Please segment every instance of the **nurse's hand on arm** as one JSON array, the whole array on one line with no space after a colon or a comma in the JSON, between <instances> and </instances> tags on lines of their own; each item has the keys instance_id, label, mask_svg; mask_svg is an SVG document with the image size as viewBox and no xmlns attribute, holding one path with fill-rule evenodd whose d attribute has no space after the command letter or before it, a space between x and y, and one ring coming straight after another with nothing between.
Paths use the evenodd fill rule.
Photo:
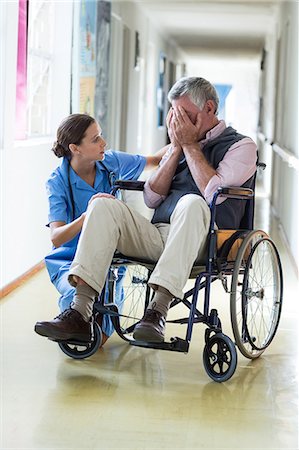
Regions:
<instances>
[{"instance_id":1,"label":"nurse's hand on arm","mask_svg":"<svg viewBox=\"0 0 299 450\"><path fill-rule=\"evenodd\" d=\"M152 169L156 168L159 164L161 160L167 151L169 147L169 145L166 145L158 151L153 155L146 156L146 162L145 169Z\"/></svg>"},{"instance_id":2,"label":"nurse's hand on arm","mask_svg":"<svg viewBox=\"0 0 299 450\"><path fill-rule=\"evenodd\" d=\"M54 247L58 248L65 243L71 240L81 231L84 221L86 215L86 211L79 217L71 222L67 224L65 222L57 221L50 223L51 240L54 246ZM93 200L97 198L104 198L102 197L108 198L115 199L115 197L109 194L105 193L99 193L92 196L87 204L90 205Z\"/></svg>"}]
</instances>

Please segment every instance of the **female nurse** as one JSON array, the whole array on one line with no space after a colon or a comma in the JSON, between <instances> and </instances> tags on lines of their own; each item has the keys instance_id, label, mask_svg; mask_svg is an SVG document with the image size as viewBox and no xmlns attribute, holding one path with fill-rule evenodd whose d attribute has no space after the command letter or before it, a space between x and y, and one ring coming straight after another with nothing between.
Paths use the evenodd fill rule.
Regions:
<instances>
[{"instance_id":1,"label":"female nurse","mask_svg":"<svg viewBox=\"0 0 299 450\"><path fill-rule=\"evenodd\" d=\"M165 151L165 147L152 156L146 156L134 155L112 150L105 151L106 143L102 135L101 127L95 119L85 114L72 114L63 120L57 131L57 137L52 149L55 155L62 160L61 164L51 175L46 184L49 203L49 224L53 249L45 259L51 281L60 293L59 304L61 312L70 307L75 290L68 282L68 272L75 254L80 233L83 225L87 207L92 200L98 197L113 197L109 193L115 179L129 180L138 178L145 168L158 165ZM116 286L116 303L122 303L122 280L125 271L120 266ZM110 318L104 315L102 326L104 343L114 330Z\"/></svg>"}]
</instances>

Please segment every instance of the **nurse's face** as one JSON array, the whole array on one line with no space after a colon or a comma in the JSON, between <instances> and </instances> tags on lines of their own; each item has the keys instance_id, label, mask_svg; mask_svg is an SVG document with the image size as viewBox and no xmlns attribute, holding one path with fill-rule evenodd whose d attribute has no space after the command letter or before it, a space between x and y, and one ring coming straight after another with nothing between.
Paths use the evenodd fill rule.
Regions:
<instances>
[{"instance_id":1,"label":"nurse's face","mask_svg":"<svg viewBox=\"0 0 299 450\"><path fill-rule=\"evenodd\" d=\"M98 123L94 121L87 129L84 137L78 147L79 152L84 158L95 161L104 159L105 148L106 146L106 142L102 136L102 131Z\"/></svg>"}]
</instances>

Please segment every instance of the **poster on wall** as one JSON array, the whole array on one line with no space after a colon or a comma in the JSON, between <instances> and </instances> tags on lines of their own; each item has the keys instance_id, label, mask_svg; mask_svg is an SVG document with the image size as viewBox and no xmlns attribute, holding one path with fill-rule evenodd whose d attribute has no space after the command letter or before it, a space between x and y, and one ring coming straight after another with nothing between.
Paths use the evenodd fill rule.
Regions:
<instances>
[{"instance_id":1,"label":"poster on wall","mask_svg":"<svg viewBox=\"0 0 299 450\"><path fill-rule=\"evenodd\" d=\"M95 87L95 81L96 83L95 77L81 77L80 80L80 112L94 116L94 107Z\"/></svg>"},{"instance_id":2,"label":"poster on wall","mask_svg":"<svg viewBox=\"0 0 299 450\"><path fill-rule=\"evenodd\" d=\"M94 103L96 79L96 30L97 2L85 0L81 0L80 7L80 82L79 80L80 88L80 112L89 114L94 117Z\"/></svg>"},{"instance_id":3,"label":"poster on wall","mask_svg":"<svg viewBox=\"0 0 299 450\"><path fill-rule=\"evenodd\" d=\"M111 3L106 1L99 1L97 4L97 21L96 44L96 75L95 98L95 117L100 122L103 133L104 136L108 137L108 102L109 80L109 63L110 41L111 10Z\"/></svg>"}]
</instances>

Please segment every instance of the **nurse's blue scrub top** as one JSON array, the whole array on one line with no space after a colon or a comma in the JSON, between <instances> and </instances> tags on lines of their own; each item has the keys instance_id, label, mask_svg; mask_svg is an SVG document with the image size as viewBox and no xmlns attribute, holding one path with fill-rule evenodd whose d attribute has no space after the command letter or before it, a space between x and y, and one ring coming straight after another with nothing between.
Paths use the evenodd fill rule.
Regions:
<instances>
[{"instance_id":1,"label":"nurse's blue scrub top","mask_svg":"<svg viewBox=\"0 0 299 450\"><path fill-rule=\"evenodd\" d=\"M146 162L146 158L139 155L133 155L117 151L108 150L105 154L105 158L103 162L108 171L98 162L96 162L96 174L94 187L90 186L76 174L74 170L70 167L70 182L72 187L75 209L73 218L72 204L68 178L68 169L69 163L67 159L63 158L61 165L52 173L46 185L49 203L49 210L48 219L49 223L59 221L69 223L86 211L90 198L95 194L101 192L109 193L111 189L111 178L113 178L112 184L115 179L129 180L138 178L144 169ZM72 262L75 254L80 233L70 241L57 248L53 248L50 254L46 256L45 261L51 280L54 281L61 267Z\"/></svg>"}]
</instances>

